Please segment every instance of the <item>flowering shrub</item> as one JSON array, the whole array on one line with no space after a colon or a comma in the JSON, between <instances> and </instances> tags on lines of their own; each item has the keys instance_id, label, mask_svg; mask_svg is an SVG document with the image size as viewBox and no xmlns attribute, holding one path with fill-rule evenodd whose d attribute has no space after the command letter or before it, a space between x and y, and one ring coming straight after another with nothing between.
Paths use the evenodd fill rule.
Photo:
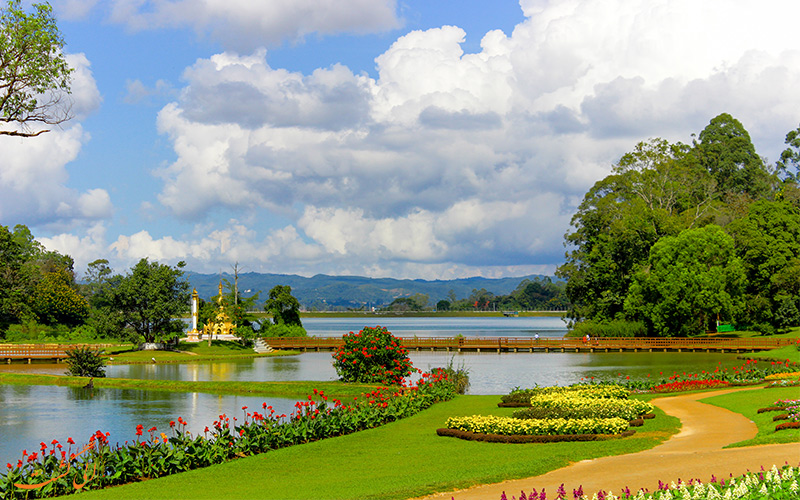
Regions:
<instances>
[{"instance_id":1,"label":"flowering shrub","mask_svg":"<svg viewBox=\"0 0 800 500\"><path fill-rule=\"evenodd\" d=\"M515 435L556 435L579 434L620 434L628 428L628 421L620 418L552 419L522 419L507 417L474 415L465 417L451 417L446 420L445 427L462 431L486 434Z\"/></svg>"},{"instance_id":2,"label":"flowering shrub","mask_svg":"<svg viewBox=\"0 0 800 500\"><path fill-rule=\"evenodd\" d=\"M408 352L401 344L399 339L395 337L385 328L377 326L375 327L366 327L358 333L351 332L343 336L343 345L333 353L334 361L333 365L341 379L346 382L379 383L398 384L412 372L412 364L408 356Z\"/></svg>"},{"instance_id":3,"label":"flowering shrub","mask_svg":"<svg viewBox=\"0 0 800 500\"><path fill-rule=\"evenodd\" d=\"M644 401L624 399L598 399L582 396L577 393L552 393L538 395L531 398L531 408L516 411L513 415L516 418L565 418L569 419L588 418L621 418L629 421L653 411L653 405Z\"/></svg>"},{"instance_id":4,"label":"flowering shrub","mask_svg":"<svg viewBox=\"0 0 800 500\"><path fill-rule=\"evenodd\" d=\"M788 466L780 470L774 465L771 470L748 473L742 476L719 481L713 475L709 484L695 480L666 484L659 481L659 490L651 493L641 490L634 495L627 487L617 496L610 492L601 491L591 496L585 495L581 487L573 491L572 496L574 500L717 500L730 499L753 500L793 500L800 497L800 468ZM535 489L527 496L523 490L518 500L548 500L544 489L539 493ZM568 499L563 483L551 499L557 500ZM504 491L499 500L509 500ZM517 500L513 495L510 500Z\"/></svg>"},{"instance_id":5,"label":"flowering shrub","mask_svg":"<svg viewBox=\"0 0 800 500\"><path fill-rule=\"evenodd\" d=\"M415 414L437 402L453 398L456 390L442 370L435 371L423 374L416 385L377 389L347 404L337 400L329 401L326 395L316 389L307 401L297 402L291 415L276 415L274 410L264 402L261 412L242 407L244 419L240 425L236 419L223 414L201 435L193 436L185 431L186 423L182 418L170 423L170 435L159 433L155 426L146 431L141 425L136 427L136 441L112 448L108 442L109 434L98 431L90 439L88 444L78 449L70 437L66 451L55 439L50 446L43 443L40 451L29 455L26 450L16 464L9 463L5 474L0 473L0 499L37 498L63 495L86 489L95 489L158 477L220 463L237 458L288 446L345 434L374 427Z\"/></svg>"}]
</instances>

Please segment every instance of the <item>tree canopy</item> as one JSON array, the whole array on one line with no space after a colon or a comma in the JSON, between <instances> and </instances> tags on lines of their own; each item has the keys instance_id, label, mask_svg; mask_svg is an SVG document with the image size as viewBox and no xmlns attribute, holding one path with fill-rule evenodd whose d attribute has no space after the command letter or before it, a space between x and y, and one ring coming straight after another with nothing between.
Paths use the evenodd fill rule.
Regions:
<instances>
[{"instance_id":1,"label":"tree canopy","mask_svg":"<svg viewBox=\"0 0 800 500\"><path fill-rule=\"evenodd\" d=\"M657 138L639 143L612 168L612 173L596 183L587 193L572 220L572 229L565 235L566 261L556 273L567 281L566 292L571 304L568 314L573 323L644 322L650 332L662 335L695 333L711 326L710 318L719 312L723 319L766 332L800 323L800 298L797 281L800 270L797 254L800 196L794 175L777 175L796 165L800 148L799 129L786 135L787 150L773 169L757 153L743 124L726 113L713 118L691 146ZM740 292L736 280L724 283L705 276L696 268L707 255L698 252L669 254L676 241L693 245L703 241L733 251L726 257L732 264L738 260L748 281ZM660 260L661 254L677 258L684 270L694 269L694 282ZM681 297L671 286L676 286L686 294L697 292L701 296ZM698 229L719 226L718 230L696 234ZM720 231L733 238L730 246ZM668 278L671 284L659 282Z\"/></svg>"},{"instance_id":2,"label":"tree canopy","mask_svg":"<svg viewBox=\"0 0 800 500\"><path fill-rule=\"evenodd\" d=\"M137 263L128 274L119 278L115 286L109 289L111 308L119 314L122 325L133 330L142 342L157 342L170 340L182 333L185 325L178 317L187 312L189 305L189 283L183 278L182 261L174 268L168 265L150 262L145 257Z\"/></svg>"},{"instance_id":3,"label":"tree canopy","mask_svg":"<svg viewBox=\"0 0 800 500\"><path fill-rule=\"evenodd\" d=\"M31 131L31 124L53 125L63 123L71 118L69 94L72 69L68 66L63 53L64 42L56 23L51 6L46 3L33 3L33 13L28 13L21 7L21 0L8 0L7 5L0 10L0 121L13 128L0 129L0 135L31 137L49 131L45 129Z\"/></svg>"},{"instance_id":4,"label":"tree canopy","mask_svg":"<svg viewBox=\"0 0 800 500\"><path fill-rule=\"evenodd\" d=\"M625 300L625 309L633 319L643 319L653 332L661 336L685 336L703 333L713 326L718 318L729 321L741 310L745 276L744 267L741 260L735 254L733 238L716 225L709 225L702 228L688 229L673 237L664 237L654 244L649 253L648 265L642 267L635 276Z\"/></svg>"},{"instance_id":5,"label":"tree canopy","mask_svg":"<svg viewBox=\"0 0 800 500\"><path fill-rule=\"evenodd\" d=\"M300 308L300 303L291 293L291 287L287 285L277 285L270 290L264 309L272 315L274 324L279 325L291 325L302 326L299 312Z\"/></svg>"}]
</instances>

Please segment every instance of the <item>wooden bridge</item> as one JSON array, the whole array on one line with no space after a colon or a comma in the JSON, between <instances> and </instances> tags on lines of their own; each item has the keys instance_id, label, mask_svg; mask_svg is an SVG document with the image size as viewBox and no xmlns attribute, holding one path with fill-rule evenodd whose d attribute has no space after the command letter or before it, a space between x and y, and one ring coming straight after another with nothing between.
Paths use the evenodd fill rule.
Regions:
<instances>
[{"instance_id":1,"label":"wooden bridge","mask_svg":"<svg viewBox=\"0 0 800 500\"><path fill-rule=\"evenodd\" d=\"M402 344L410 351L496 352L645 352L733 352L737 353L769 350L799 343L799 339L757 338L630 338L596 338L587 343L580 338L524 337L400 337ZM80 345L17 344L0 344L0 362L10 363L14 360L22 360L30 364L33 360L49 360L57 363L67 357L67 351ZM274 349L313 351L334 350L343 344L342 337L270 337L263 340ZM109 345L87 344L92 348L103 349Z\"/></svg>"},{"instance_id":2,"label":"wooden bridge","mask_svg":"<svg viewBox=\"0 0 800 500\"><path fill-rule=\"evenodd\" d=\"M406 337L400 339L404 347L410 351L501 352L692 352L748 352L769 350L795 344L799 339L757 338L643 338L626 337L622 338L596 338L587 343L582 338L526 337ZM263 340L274 349L288 349L306 351L336 350L343 343L341 337L310 337L282 338L271 337Z\"/></svg>"}]
</instances>

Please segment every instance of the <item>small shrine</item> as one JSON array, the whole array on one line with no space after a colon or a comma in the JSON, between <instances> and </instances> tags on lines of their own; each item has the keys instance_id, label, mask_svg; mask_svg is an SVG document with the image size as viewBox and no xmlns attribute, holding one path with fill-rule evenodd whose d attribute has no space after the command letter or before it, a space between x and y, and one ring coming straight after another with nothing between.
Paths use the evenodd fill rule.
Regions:
<instances>
[{"instance_id":1,"label":"small shrine","mask_svg":"<svg viewBox=\"0 0 800 500\"><path fill-rule=\"evenodd\" d=\"M219 285L218 304L219 310L214 319L206 323L203 328L202 334L207 336L209 344L212 338L221 339L221 338L230 339L234 337L233 333L236 326L231 322L230 318L225 312L222 285L221 281Z\"/></svg>"}]
</instances>

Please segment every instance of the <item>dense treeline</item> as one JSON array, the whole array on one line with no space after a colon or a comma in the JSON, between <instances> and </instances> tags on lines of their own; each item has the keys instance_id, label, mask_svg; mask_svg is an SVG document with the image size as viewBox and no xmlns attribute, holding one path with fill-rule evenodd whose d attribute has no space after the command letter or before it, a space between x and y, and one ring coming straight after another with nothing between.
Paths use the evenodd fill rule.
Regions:
<instances>
[{"instance_id":1,"label":"dense treeline","mask_svg":"<svg viewBox=\"0 0 800 500\"><path fill-rule=\"evenodd\" d=\"M507 295L496 295L483 288L479 289L473 289L469 296L458 300L452 290L449 294L448 299L442 299L435 304L436 311L519 311L566 310L569 304L565 291L566 283L559 281L554 282L549 277L536 277L532 279L525 279L520 282L516 289ZM383 309L391 311L421 311L434 309L429 302L429 297L424 294L415 294L410 297L400 297Z\"/></svg>"},{"instance_id":2,"label":"dense treeline","mask_svg":"<svg viewBox=\"0 0 800 500\"><path fill-rule=\"evenodd\" d=\"M179 262L175 267L142 259L125 274L115 274L104 258L90 263L82 282L77 282L71 257L45 250L35 239L27 227L18 224L13 230L0 225L0 340L37 342L46 341L85 341L99 339L113 339L138 343L173 342L184 333L187 324L179 318L188 314L190 302L189 285L183 273L184 262ZM264 306L270 317L258 321L251 312L255 307L259 296L241 297L237 284L225 280L223 294L200 306L199 327L217 320L221 312L235 327L234 333L246 343L258 336L298 336L306 334L299 317L299 305L288 286L274 286Z\"/></svg>"},{"instance_id":3,"label":"dense treeline","mask_svg":"<svg viewBox=\"0 0 800 500\"><path fill-rule=\"evenodd\" d=\"M571 303L568 316L579 331L608 330L609 325L617 325L620 331L659 336L699 334L716 328L718 321L773 334L800 324L800 190L798 186L800 158L800 128L786 135L787 147L776 164L771 166L757 154L748 134L740 122L726 113L712 119L689 146L656 138L637 144L633 151L622 156L610 175L596 183L587 193L572 220L572 228L565 236L568 254L557 275L567 280L566 294Z\"/></svg>"}]
</instances>

